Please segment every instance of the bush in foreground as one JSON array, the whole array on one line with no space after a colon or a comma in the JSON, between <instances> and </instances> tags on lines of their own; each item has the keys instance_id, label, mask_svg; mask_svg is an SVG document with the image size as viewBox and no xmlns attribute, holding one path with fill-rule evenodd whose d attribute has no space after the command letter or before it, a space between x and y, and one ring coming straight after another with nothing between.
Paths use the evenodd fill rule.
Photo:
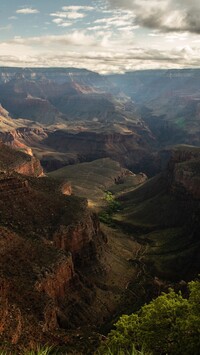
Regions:
<instances>
[{"instance_id":1,"label":"bush in foreground","mask_svg":"<svg viewBox=\"0 0 200 355\"><path fill-rule=\"evenodd\" d=\"M142 307L140 311L129 316L127 315L122 316L116 324L116 329L111 331L105 344L103 344L99 351L99 354L109 354L108 348L111 354L131 354L133 343L138 350L143 349L145 355L148 354L162 355L166 354L175 355L198 355L200 347L200 281L194 281L189 283L189 289L190 293L188 299L184 298L180 292L177 294L171 289L168 294L163 294L148 304Z\"/></svg>"},{"instance_id":2,"label":"bush in foreground","mask_svg":"<svg viewBox=\"0 0 200 355\"><path fill-rule=\"evenodd\" d=\"M44 347L36 346L38 347L34 350L25 350L21 352L21 355L58 355L58 352L53 350L53 347L49 347L49 346ZM0 355L9 355L12 353L5 351L1 351L0 349ZM15 355L13 352L12 355Z\"/></svg>"}]
</instances>

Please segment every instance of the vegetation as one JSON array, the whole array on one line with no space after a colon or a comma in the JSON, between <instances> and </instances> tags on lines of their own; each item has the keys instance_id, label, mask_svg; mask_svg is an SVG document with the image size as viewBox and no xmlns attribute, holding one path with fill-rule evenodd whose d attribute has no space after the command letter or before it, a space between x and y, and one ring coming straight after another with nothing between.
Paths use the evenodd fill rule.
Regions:
<instances>
[{"instance_id":1,"label":"vegetation","mask_svg":"<svg viewBox=\"0 0 200 355\"><path fill-rule=\"evenodd\" d=\"M38 346L36 350L24 350L22 354L25 355L54 355L58 354L56 350L53 349L53 347L49 347L49 346L42 347ZM0 350L0 355L9 355L9 353Z\"/></svg>"},{"instance_id":2,"label":"vegetation","mask_svg":"<svg viewBox=\"0 0 200 355\"><path fill-rule=\"evenodd\" d=\"M35 350L30 350L24 353L24 355L51 355L49 354L54 355L58 354L57 353L55 350L54 351L52 347L45 346L47 347L43 347L37 346L39 347Z\"/></svg>"},{"instance_id":3,"label":"vegetation","mask_svg":"<svg viewBox=\"0 0 200 355\"><path fill-rule=\"evenodd\" d=\"M104 349L103 355L151 355L146 353L145 353L142 351L136 350L135 346L133 344L131 352L129 351L123 352L125 351L121 348L116 349L112 350L112 348L110 348ZM103 354L100 352L98 353L97 354L97 355L99 354Z\"/></svg>"},{"instance_id":4,"label":"vegetation","mask_svg":"<svg viewBox=\"0 0 200 355\"><path fill-rule=\"evenodd\" d=\"M200 281L194 281L189 283L189 295L188 299L184 298L181 293L176 293L171 288L168 294L164 293L160 296L152 301L148 304L143 306L140 311L129 316L127 315L122 316L116 324L116 329L111 331L106 342L99 351L99 354L109 354L107 349L111 349L111 354L127 354L131 353L134 344L138 350L144 349L145 354L166 355L164 354L177 355L198 355L200 347Z\"/></svg>"},{"instance_id":5,"label":"vegetation","mask_svg":"<svg viewBox=\"0 0 200 355\"><path fill-rule=\"evenodd\" d=\"M111 191L105 191L105 193L104 200L105 200L107 205L105 210L99 213L99 218L101 222L108 224L112 224L112 215L116 212L121 208L121 206L120 202L117 201Z\"/></svg>"}]
</instances>

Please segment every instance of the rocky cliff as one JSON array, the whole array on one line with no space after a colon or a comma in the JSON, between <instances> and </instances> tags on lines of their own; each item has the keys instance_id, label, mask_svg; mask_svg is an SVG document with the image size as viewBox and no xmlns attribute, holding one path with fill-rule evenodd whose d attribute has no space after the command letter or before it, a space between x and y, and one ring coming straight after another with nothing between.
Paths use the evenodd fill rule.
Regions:
<instances>
[{"instance_id":1,"label":"rocky cliff","mask_svg":"<svg viewBox=\"0 0 200 355\"><path fill-rule=\"evenodd\" d=\"M54 331L55 338L59 339L60 327L71 328L92 319L88 308L95 302L95 284L91 283L89 277L94 271L103 274L100 265L100 260L106 239L100 229L99 222L96 215L90 213L87 207L87 201L73 196L66 196L62 195L58 184L51 179L44 178L38 179L5 173L1 173L0 184L0 231L1 235L0 246L0 260L1 276L0 280L1 304L0 309L1 315L0 328L1 338L4 342L8 341L12 349L20 344L27 344L33 339L40 341L51 339L51 332Z\"/></svg>"},{"instance_id":2,"label":"rocky cliff","mask_svg":"<svg viewBox=\"0 0 200 355\"><path fill-rule=\"evenodd\" d=\"M9 170L10 172L14 172L14 171L21 174L38 177L43 175L43 170L41 166L40 161L35 157L25 153L18 150L13 149L6 145L0 142L0 170L4 171Z\"/></svg>"},{"instance_id":3,"label":"rocky cliff","mask_svg":"<svg viewBox=\"0 0 200 355\"><path fill-rule=\"evenodd\" d=\"M44 145L48 146L55 151L62 153L65 153L65 160L67 156L76 162L92 161L101 158L108 157L121 163L121 165L130 169L135 172L145 171L145 160L152 159L150 144L153 138L148 130L145 126L135 125L130 129L129 133L121 133L113 131L109 132L102 131L102 132L89 131L77 133L72 133L62 130L58 130L49 134L47 138L43 141ZM45 155L40 162L45 166L47 166ZM51 170L56 170L53 167L53 161L51 161ZM56 158L55 160L55 166L56 164Z\"/></svg>"},{"instance_id":4,"label":"rocky cliff","mask_svg":"<svg viewBox=\"0 0 200 355\"><path fill-rule=\"evenodd\" d=\"M166 157L168 176L170 189L175 193L182 192L183 196L188 194L188 199L191 198L195 200L199 200L200 196L199 183L199 177L200 155L200 148L192 146L180 145L168 150L163 151L162 154Z\"/></svg>"},{"instance_id":5,"label":"rocky cliff","mask_svg":"<svg viewBox=\"0 0 200 355\"><path fill-rule=\"evenodd\" d=\"M69 256L63 256L63 259L59 260L59 262L53 266L53 269L41 270L41 273L43 273L38 280L35 285L36 290L42 293L43 291L51 299L55 302L59 303L65 298L68 292L70 287L73 283L73 279L75 276L74 265L71 254L68 252Z\"/></svg>"},{"instance_id":6,"label":"rocky cliff","mask_svg":"<svg viewBox=\"0 0 200 355\"><path fill-rule=\"evenodd\" d=\"M25 163L15 167L14 169L17 173L25 175L38 177L43 176L43 170L39 161L36 157L31 157L30 161L26 162Z\"/></svg>"},{"instance_id":7,"label":"rocky cliff","mask_svg":"<svg viewBox=\"0 0 200 355\"><path fill-rule=\"evenodd\" d=\"M58 231L56 231L53 237L54 242L56 247L61 249L65 251L70 251L72 253L72 257L76 266L82 267L96 260L99 255L101 250L101 246L98 239L98 235L101 234L99 222L97 216L94 214L88 214L84 222L81 222L75 225L64 226L62 225L60 226Z\"/></svg>"},{"instance_id":8,"label":"rocky cliff","mask_svg":"<svg viewBox=\"0 0 200 355\"><path fill-rule=\"evenodd\" d=\"M180 163L175 167L173 177L173 186L175 190L178 186L183 188L187 194L193 198L195 200L200 200L200 169L199 171L200 163L200 159L194 159L189 162L185 163Z\"/></svg>"}]
</instances>

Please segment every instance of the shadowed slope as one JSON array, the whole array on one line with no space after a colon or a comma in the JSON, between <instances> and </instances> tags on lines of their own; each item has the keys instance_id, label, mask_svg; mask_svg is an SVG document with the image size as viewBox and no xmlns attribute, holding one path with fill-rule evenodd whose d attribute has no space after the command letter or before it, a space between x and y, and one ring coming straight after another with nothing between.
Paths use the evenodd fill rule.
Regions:
<instances>
[{"instance_id":1,"label":"shadowed slope","mask_svg":"<svg viewBox=\"0 0 200 355\"><path fill-rule=\"evenodd\" d=\"M151 179L133 191L123 195L120 199L123 208L121 212L115 216L114 220L118 223L123 225L130 232L136 232L139 240L148 242L148 247L146 257L154 272L166 278L166 277L178 279L182 277L190 278L192 275L196 275L200 269L198 254L200 250L199 229L199 217L200 209L199 202L200 198L199 191L199 176L200 158L192 159L192 150L196 156L197 149L193 149L188 147L180 147L175 149L174 153L165 172ZM190 153L188 157L188 150Z\"/></svg>"}]
</instances>

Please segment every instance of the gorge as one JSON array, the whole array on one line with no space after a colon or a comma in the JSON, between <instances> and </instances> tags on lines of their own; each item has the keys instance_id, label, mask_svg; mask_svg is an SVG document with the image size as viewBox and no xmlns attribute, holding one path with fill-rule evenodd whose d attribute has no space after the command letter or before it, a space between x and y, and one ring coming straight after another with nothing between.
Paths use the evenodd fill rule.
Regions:
<instances>
[{"instance_id":1,"label":"gorge","mask_svg":"<svg viewBox=\"0 0 200 355\"><path fill-rule=\"evenodd\" d=\"M4 350L20 354L21 349L40 343L56 346L61 353L93 354L102 338L121 314L134 311L172 285L178 290L185 288L185 283L197 277L200 270L199 256L200 248L199 232L200 224L200 181L199 82L200 70L152 70L105 76L84 69L68 68L0 68L0 264L0 335Z\"/></svg>"}]
</instances>

